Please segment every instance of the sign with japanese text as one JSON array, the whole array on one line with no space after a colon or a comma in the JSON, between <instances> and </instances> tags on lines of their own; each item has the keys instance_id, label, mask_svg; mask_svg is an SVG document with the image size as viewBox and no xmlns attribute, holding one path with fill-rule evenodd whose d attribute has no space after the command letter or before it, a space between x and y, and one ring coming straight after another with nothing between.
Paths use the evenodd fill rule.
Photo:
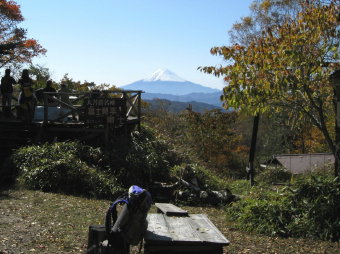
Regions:
<instances>
[{"instance_id":1,"label":"sign with japanese text","mask_svg":"<svg viewBox=\"0 0 340 254\"><path fill-rule=\"evenodd\" d=\"M85 118L86 123L93 124L107 124L105 123L113 124L117 121L121 121L126 118L126 99L122 98L102 98L90 98L85 100L85 114L86 120Z\"/></svg>"}]
</instances>

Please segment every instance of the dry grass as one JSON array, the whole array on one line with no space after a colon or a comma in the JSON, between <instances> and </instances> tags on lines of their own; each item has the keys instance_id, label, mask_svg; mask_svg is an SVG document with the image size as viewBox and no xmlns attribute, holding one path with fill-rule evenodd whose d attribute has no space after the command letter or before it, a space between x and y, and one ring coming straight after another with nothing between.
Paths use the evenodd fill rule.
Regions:
<instances>
[{"instance_id":1,"label":"dry grass","mask_svg":"<svg viewBox=\"0 0 340 254\"><path fill-rule=\"evenodd\" d=\"M84 253L87 246L87 237L89 224L103 224L105 212L111 201L99 200L93 200L57 194L45 193L36 191L18 190L11 190L1 193L0 199L0 254L19 253ZM305 239L296 239L292 238L286 239L247 234L238 230L227 224L223 209L194 207L183 207L191 213L205 213L221 231L232 244L224 249L225 253L340 253L339 243L335 243ZM135 253L137 249L133 248L131 253Z\"/></svg>"}]
</instances>

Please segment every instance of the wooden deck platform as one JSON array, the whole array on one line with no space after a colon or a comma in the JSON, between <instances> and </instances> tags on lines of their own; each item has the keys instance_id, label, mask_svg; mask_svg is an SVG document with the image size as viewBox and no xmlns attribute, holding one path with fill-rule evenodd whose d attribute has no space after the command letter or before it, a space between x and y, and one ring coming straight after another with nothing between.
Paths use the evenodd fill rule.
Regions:
<instances>
[{"instance_id":1,"label":"wooden deck platform","mask_svg":"<svg viewBox=\"0 0 340 254\"><path fill-rule=\"evenodd\" d=\"M132 131L136 126L140 129L141 115L141 95L142 91L102 91L98 94L93 92L83 93L63 93L75 98L68 104L60 100L60 93L43 93L44 104L35 107L34 116L29 124L18 118L22 118L21 110L18 104L13 104L9 113L0 111L0 150L6 150L19 147L31 143L39 143L49 141L58 140L62 141L75 139L96 143L93 145L103 145L107 148L115 137L125 135ZM52 105L47 101L54 101Z\"/></svg>"},{"instance_id":2,"label":"wooden deck platform","mask_svg":"<svg viewBox=\"0 0 340 254\"><path fill-rule=\"evenodd\" d=\"M187 217L172 217L162 214L156 213L158 214L148 214L147 221L148 219L148 230L145 237L144 254L165 254L170 253L203 254L223 254L223 247L229 245L229 242L223 235L207 217L205 214L191 214Z\"/></svg>"}]
</instances>

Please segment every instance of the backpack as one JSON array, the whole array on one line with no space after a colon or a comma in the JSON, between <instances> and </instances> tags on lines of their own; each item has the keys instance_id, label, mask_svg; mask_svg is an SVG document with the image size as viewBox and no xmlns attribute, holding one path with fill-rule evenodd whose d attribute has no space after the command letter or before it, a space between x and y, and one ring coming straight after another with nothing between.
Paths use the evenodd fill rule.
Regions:
<instances>
[{"instance_id":1,"label":"backpack","mask_svg":"<svg viewBox=\"0 0 340 254\"><path fill-rule=\"evenodd\" d=\"M151 195L148 191L139 187L139 186L134 185L129 188L127 197L120 198L113 202L110 206L106 214L105 221L105 227L106 233L108 237L108 241L109 245L114 246L123 246L121 244L136 245L142 240L147 229L148 224L146 219L147 215L152 203ZM123 207L118 216L117 214L117 204L123 204Z\"/></svg>"},{"instance_id":2,"label":"backpack","mask_svg":"<svg viewBox=\"0 0 340 254\"><path fill-rule=\"evenodd\" d=\"M22 90L24 97L28 98L32 96L33 94L33 88L32 88L30 83L24 83L22 87Z\"/></svg>"}]
</instances>

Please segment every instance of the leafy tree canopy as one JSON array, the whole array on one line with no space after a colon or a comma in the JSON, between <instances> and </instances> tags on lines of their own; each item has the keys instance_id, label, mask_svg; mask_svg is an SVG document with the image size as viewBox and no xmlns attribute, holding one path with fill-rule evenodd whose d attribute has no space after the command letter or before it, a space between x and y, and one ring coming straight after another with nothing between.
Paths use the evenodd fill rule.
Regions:
<instances>
[{"instance_id":1,"label":"leafy tree canopy","mask_svg":"<svg viewBox=\"0 0 340 254\"><path fill-rule=\"evenodd\" d=\"M282 0L264 0L256 2L256 17L262 21L267 17L268 22L256 23L262 30L260 34L254 32L251 38L251 31L244 32L244 38L249 39L246 44L236 44L229 46L215 47L210 50L212 54L221 56L227 61L225 66L217 66L200 67L201 71L223 77L227 84L224 89L222 98L227 107L231 107L246 111L252 114L264 112L276 112L284 110L289 110L304 117L308 117L316 127L322 131L331 149L335 152L335 147L326 123L328 119L335 116L331 114L333 107L333 86L329 79L330 74L339 67L339 43L340 33L338 29L340 8L336 0L326 1L317 0L305 1L296 1L291 6L291 12L277 20L271 18L278 16L271 10L280 10L280 4L294 2ZM244 18L241 24L249 23L247 27L256 27L252 22L256 19Z\"/></svg>"},{"instance_id":2,"label":"leafy tree canopy","mask_svg":"<svg viewBox=\"0 0 340 254\"><path fill-rule=\"evenodd\" d=\"M29 73L34 76L35 76L35 89L42 88L43 88L46 86L46 82L50 79L51 76L49 68L39 65L35 65L31 64L29 67Z\"/></svg>"},{"instance_id":3,"label":"leafy tree canopy","mask_svg":"<svg viewBox=\"0 0 340 254\"><path fill-rule=\"evenodd\" d=\"M95 90L99 90L101 91L105 90L112 91L119 91L119 87L118 89L115 85L106 84L106 83L99 84L99 85L93 82L89 82L85 80L84 82L79 81L75 81L71 78L70 78L68 73L66 73L61 80L60 83L63 83L67 85L69 89L79 92L87 92Z\"/></svg>"},{"instance_id":4,"label":"leafy tree canopy","mask_svg":"<svg viewBox=\"0 0 340 254\"><path fill-rule=\"evenodd\" d=\"M18 27L18 24L24 20L24 18L21 12L20 7L15 1L0 0L0 67L10 63L21 63L30 62L32 58L41 54L45 54L46 50L34 39L30 39L25 36L27 32L25 29Z\"/></svg>"}]
</instances>

